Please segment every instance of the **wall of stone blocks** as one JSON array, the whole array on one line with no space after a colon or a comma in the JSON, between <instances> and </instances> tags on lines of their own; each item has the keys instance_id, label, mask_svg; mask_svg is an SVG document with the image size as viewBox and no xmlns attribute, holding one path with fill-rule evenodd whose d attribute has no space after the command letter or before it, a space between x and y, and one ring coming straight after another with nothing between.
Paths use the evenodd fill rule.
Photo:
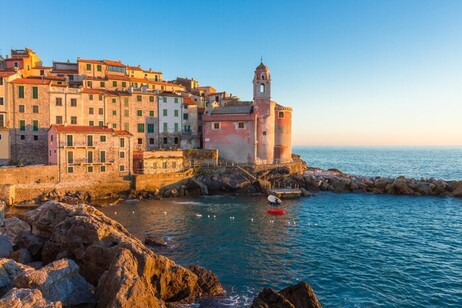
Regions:
<instances>
[{"instance_id":1,"label":"wall of stone blocks","mask_svg":"<svg viewBox=\"0 0 462 308\"><path fill-rule=\"evenodd\" d=\"M191 170L181 173L156 174L137 175L135 179L135 189L139 191L143 190L154 191L161 188L184 180L188 178L192 177L193 174Z\"/></svg>"},{"instance_id":2,"label":"wall of stone blocks","mask_svg":"<svg viewBox=\"0 0 462 308\"><path fill-rule=\"evenodd\" d=\"M54 165L47 165L45 166L30 166L10 168L0 168L0 185L5 184L22 184L45 183L58 183L58 166Z\"/></svg>"}]
</instances>

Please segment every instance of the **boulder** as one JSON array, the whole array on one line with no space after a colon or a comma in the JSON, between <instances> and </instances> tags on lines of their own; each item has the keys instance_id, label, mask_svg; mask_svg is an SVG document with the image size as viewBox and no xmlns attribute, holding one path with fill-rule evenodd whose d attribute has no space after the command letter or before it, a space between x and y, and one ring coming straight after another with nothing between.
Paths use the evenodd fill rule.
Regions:
<instances>
[{"instance_id":1,"label":"boulder","mask_svg":"<svg viewBox=\"0 0 462 308\"><path fill-rule=\"evenodd\" d=\"M223 295L224 291L222 286L219 281L216 275L210 271L198 265L191 265L187 268L192 272L198 277L198 285L200 288L200 295L207 296L216 296Z\"/></svg>"},{"instance_id":2,"label":"boulder","mask_svg":"<svg viewBox=\"0 0 462 308\"><path fill-rule=\"evenodd\" d=\"M289 302L286 298L277 292L270 288L264 288L253 301L250 308L295 308L295 306Z\"/></svg>"},{"instance_id":3,"label":"boulder","mask_svg":"<svg viewBox=\"0 0 462 308\"><path fill-rule=\"evenodd\" d=\"M4 234L7 235L10 240L12 244L16 244L16 240L19 235L24 232L28 233L31 232L31 226L26 222L22 220L15 216L13 216L4 220Z\"/></svg>"},{"instance_id":4,"label":"boulder","mask_svg":"<svg viewBox=\"0 0 462 308\"><path fill-rule=\"evenodd\" d=\"M12 253L13 249L12 245L10 241L6 235L0 235L0 258L5 258L7 257Z\"/></svg>"},{"instance_id":5,"label":"boulder","mask_svg":"<svg viewBox=\"0 0 462 308\"><path fill-rule=\"evenodd\" d=\"M145 237L144 244L149 246L156 247L167 247L167 242L161 237L157 236L153 234L147 234Z\"/></svg>"},{"instance_id":6,"label":"boulder","mask_svg":"<svg viewBox=\"0 0 462 308\"><path fill-rule=\"evenodd\" d=\"M32 257L33 260L41 260L42 256L42 251L44 246L47 239L46 238L41 236L23 232L16 238L16 246L19 248L27 249L30 253Z\"/></svg>"},{"instance_id":7,"label":"boulder","mask_svg":"<svg viewBox=\"0 0 462 308\"><path fill-rule=\"evenodd\" d=\"M98 307L166 307L155 295L154 290L146 277L138 275L138 261L128 249L122 249L118 257L112 263L109 267L107 272L104 273L99 280L96 292L98 296Z\"/></svg>"},{"instance_id":8,"label":"boulder","mask_svg":"<svg viewBox=\"0 0 462 308\"><path fill-rule=\"evenodd\" d=\"M62 308L63 306L61 302L48 302L43 296L40 290L36 289L22 288L20 289L16 288L12 288L6 295L0 299L0 307L6 307L29 308L34 308L38 307L47 308Z\"/></svg>"},{"instance_id":9,"label":"boulder","mask_svg":"<svg viewBox=\"0 0 462 308\"><path fill-rule=\"evenodd\" d=\"M14 251L10 254L10 258L20 263L25 264L32 262L32 257L30 253L27 249L23 248L21 248Z\"/></svg>"},{"instance_id":10,"label":"boulder","mask_svg":"<svg viewBox=\"0 0 462 308\"><path fill-rule=\"evenodd\" d=\"M384 190L389 182L389 180L384 178L376 178L374 181L374 187L382 191Z\"/></svg>"},{"instance_id":11,"label":"boulder","mask_svg":"<svg viewBox=\"0 0 462 308\"><path fill-rule=\"evenodd\" d=\"M322 307L315 294L312 288L308 283L302 281L295 285L290 286L278 292L287 299L297 308L320 308Z\"/></svg>"},{"instance_id":12,"label":"boulder","mask_svg":"<svg viewBox=\"0 0 462 308\"><path fill-rule=\"evenodd\" d=\"M5 212L6 206L5 202L0 200L0 226L3 226L5 216Z\"/></svg>"},{"instance_id":13,"label":"boulder","mask_svg":"<svg viewBox=\"0 0 462 308\"><path fill-rule=\"evenodd\" d=\"M433 193L433 191L432 184L424 182L418 182L415 189L416 193L423 195L432 195ZM434 185L433 186L434 188Z\"/></svg>"},{"instance_id":14,"label":"boulder","mask_svg":"<svg viewBox=\"0 0 462 308\"><path fill-rule=\"evenodd\" d=\"M462 197L462 181L455 181L451 183L450 184L450 189L454 197Z\"/></svg>"},{"instance_id":15,"label":"boulder","mask_svg":"<svg viewBox=\"0 0 462 308\"><path fill-rule=\"evenodd\" d=\"M14 278L19 275L29 270L33 270L31 267L18 263L14 260L2 258L0 261L0 297L4 295L8 291L12 288Z\"/></svg>"},{"instance_id":16,"label":"boulder","mask_svg":"<svg viewBox=\"0 0 462 308\"><path fill-rule=\"evenodd\" d=\"M445 194L447 190L447 186L448 186L446 182L442 180L438 180L436 181L435 182L434 194L437 195L441 195Z\"/></svg>"},{"instance_id":17,"label":"boulder","mask_svg":"<svg viewBox=\"0 0 462 308\"><path fill-rule=\"evenodd\" d=\"M343 177L333 177L332 180L331 187L332 185L333 191L334 191L338 193L344 192L348 190L349 189L347 189L351 182L350 179Z\"/></svg>"},{"instance_id":18,"label":"boulder","mask_svg":"<svg viewBox=\"0 0 462 308\"><path fill-rule=\"evenodd\" d=\"M392 186L391 193L402 195L410 195L414 194L414 191L409 187L409 183L408 182L404 177L400 176L393 181Z\"/></svg>"},{"instance_id":19,"label":"boulder","mask_svg":"<svg viewBox=\"0 0 462 308\"><path fill-rule=\"evenodd\" d=\"M87 282L79 273L79 267L73 260L67 259L60 259L49 264L37 270L32 270L26 271L19 275L14 279L13 286L20 288L30 288L40 290L44 298L52 302L60 301L64 306L87 304L92 304L96 303L96 298L94 294L94 287Z\"/></svg>"}]
</instances>

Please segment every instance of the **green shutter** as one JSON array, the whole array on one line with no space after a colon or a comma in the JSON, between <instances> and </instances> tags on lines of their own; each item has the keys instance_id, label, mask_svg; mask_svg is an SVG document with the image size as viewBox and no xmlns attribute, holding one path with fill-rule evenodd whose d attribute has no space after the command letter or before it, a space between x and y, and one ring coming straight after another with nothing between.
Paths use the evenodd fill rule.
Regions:
<instances>
[{"instance_id":1,"label":"green shutter","mask_svg":"<svg viewBox=\"0 0 462 308\"><path fill-rule=\"evenodd\" d=\"M32 87L33 93L33 99L38 99L38 87Z\"/></svg>"},{"instance_id":2,"label":"green shutter","mask_svg":"<svg viewBox=\"0 0 462 308\"><path fill-rule=\"evenodd\" d=\"M19 123L20 131L25 131L25 120L20 120Z\"/></svg>"},{"instance_id":3,"label":"green shutter","mask_svg":"<svg viewBox=\"0 0 462 308\"><path fill-rule=\"evenodd\" d=\"M25 97L24 92L24 86L18 86L18 96L19 98L23 98Z\"/></svg>"},{"instance_id":4,"label":"green shutter","mask_svg":"<svg viewBox=\"0 0 462 308\"><path fill-rule=\"evenodd\" d=\"M38 121L39 120L33 120L33 131L38 131L39 126Z\"/></svg>"},{"instance_id":5,"label":"green shutter","mask_svg":"<svg viewBox=\"0 0 462 308\"><path fill-rule=\"evenodd\" d=\"M147 124L147 132L150 133L154 133L154 124Z\"/></svg>"}]
</instances>

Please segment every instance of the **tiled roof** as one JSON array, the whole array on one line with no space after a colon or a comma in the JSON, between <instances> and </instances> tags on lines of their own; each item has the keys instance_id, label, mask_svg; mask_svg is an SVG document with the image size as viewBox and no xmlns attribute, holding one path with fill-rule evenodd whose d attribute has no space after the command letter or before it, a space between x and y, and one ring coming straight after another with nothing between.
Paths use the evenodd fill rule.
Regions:
<instances>
[{"instance_id":1,"label":"tiled roof","mask_svg":"<svg viewBox=\"0 0 462 308\"><path fill-rule=\"evenodd\" d=\"M99 81L107 81L107 79L103 77L96 77L90 76L86 76L85 75L84 80Z\"/></svg>"},{"instance_id":2,"label":"tiled roof","mask_svg":"<svg viewBox=\"0 0 462 308\"><path fill-rule=\"evenodd\" d=\"M196 102L192 99L189 97L184 97L183 102L186 105L197 105L197 102Z\"/></svg>"},{"instance_id":3,"label":"tiled roof","mask_svg":"<svg viewBox=\"0 0 462 308\"><path fill-rule=\"evenodd\" d=\"M97 64L102 64L104 63L100 60L83 59L78 59L78 62L90 63Z\"/></svg>"},{"instance_id":4,"label":"tiled roof","mask_svg":"<svg viewBox=\"0 0 462 308\"><path fill-rule=\"evenodd\" d=\"M127 135L128 136L132 136L132 134L125 130L114 130L114 133L119 136Z\"/></svg>"},{"instance_id":5,"label":"tiled roof","mask_svg":"<svg viewBox=\"0 0 462 308\"><path fill-rule=\"evenodd\" d=\"M128 80L130 79L126 76L118 75L106 74L106 78L108 79L115 80Z\"/></svg>"},{"instance_id":6,"label":"tiled roof","mask_svg":"<svg viewBox=\"0 0 462 308\"><path fill-rule=\"evenodd\" d=\"M8 77L15 74L17 73L14 71L0 71L0 77Z\"/></svg>"},{"instance_id":7,"label":"tiled roof","mask_svg":"<svg viewBox=\"0 0 462 308\"><path fill-rule=\"evenodd\" d=\"M59 133L105 133L110 134L114 133L114 130L105 126L88 126L68 125L51 125L50 129L53 128Z\"/></svg>"},{"instance_id":8,"label":"tiled roof","mask_svg":"<svg viewBox=\"0 0 462 308\"><path fill-rule=\"evenodd\" d=\"M212 110L210 114L211 115L225 115L246 114L251 114L253 111L253 106L251 105L244 105L240 106L233 106L217 107Z\"/></svg>"},{"instance_id":9,"label":"tiled roof","mask_svg":"<svg viewBox=\"0 0 462 308\"><path fill-rule=\"evenodd\" d=\"M277 104L276 103L275 110L284 110L291 111L294 110L290 107L287 107Z\"/></svg>"},{"instance_id":10,"label":"tiled roof","mask_svg":"<svg viewBox=\"0 0 462 308\"><path fill-rule=\"evenodd\" d=\"M107 60L106 59L102 61L107 65L112 66L125 67L125 66L121 61Z\"/></svg>"},{"instance_id":11,"label":"tiled roof","mask_svg":"<svg viewBox=\"0 0 462 308\"><path fill-rule=\"evenodd\" d=\"M10 83L19 84L30 84L43 85L47 85L51 83L51 80L47 79L37 78L19 78L14 80Z\"/></svg>"},{"instance_id":12,"label":"tiled roof","mask_svg":"<svg viewBox=\"0 0 462 308\"><path fill-rule=\"evenodd\" d=\"M82 93L95 94L105 94L106 91L103 89L95 89L87 88L83 88L82 91Z\"/></svg>"}]
</instances>

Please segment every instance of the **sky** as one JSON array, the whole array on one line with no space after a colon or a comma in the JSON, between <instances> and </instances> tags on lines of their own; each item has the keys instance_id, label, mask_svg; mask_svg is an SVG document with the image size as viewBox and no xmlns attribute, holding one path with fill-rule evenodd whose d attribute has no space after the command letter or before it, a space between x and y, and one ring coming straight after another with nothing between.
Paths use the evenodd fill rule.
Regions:
<instances>
[{"instance_id":1,"label":"sky","mask_svg":"<svg viewBox=\"0 0 462 308\"><path fill-rule=\"evenodd\" d=\"M0 20L0 54L4 56L12 49L30 48L39 54L44 65L52 65L52 61L74 61L78 58L120 60L124 63L163 72L165 81L181 77L195 78L203 86L210 85L221 91L226 91L245 100L253 100L252 78L261 58L271 71L273 100L282 105L293 107L293 145L378 145L439 145L462 146L462 0L396 0L282 1L226 0L204 1L169 0L135 1L41 1L23 0L19 3L12 1L2 1L3 16Z\"/></svg>"}]
</instances>

